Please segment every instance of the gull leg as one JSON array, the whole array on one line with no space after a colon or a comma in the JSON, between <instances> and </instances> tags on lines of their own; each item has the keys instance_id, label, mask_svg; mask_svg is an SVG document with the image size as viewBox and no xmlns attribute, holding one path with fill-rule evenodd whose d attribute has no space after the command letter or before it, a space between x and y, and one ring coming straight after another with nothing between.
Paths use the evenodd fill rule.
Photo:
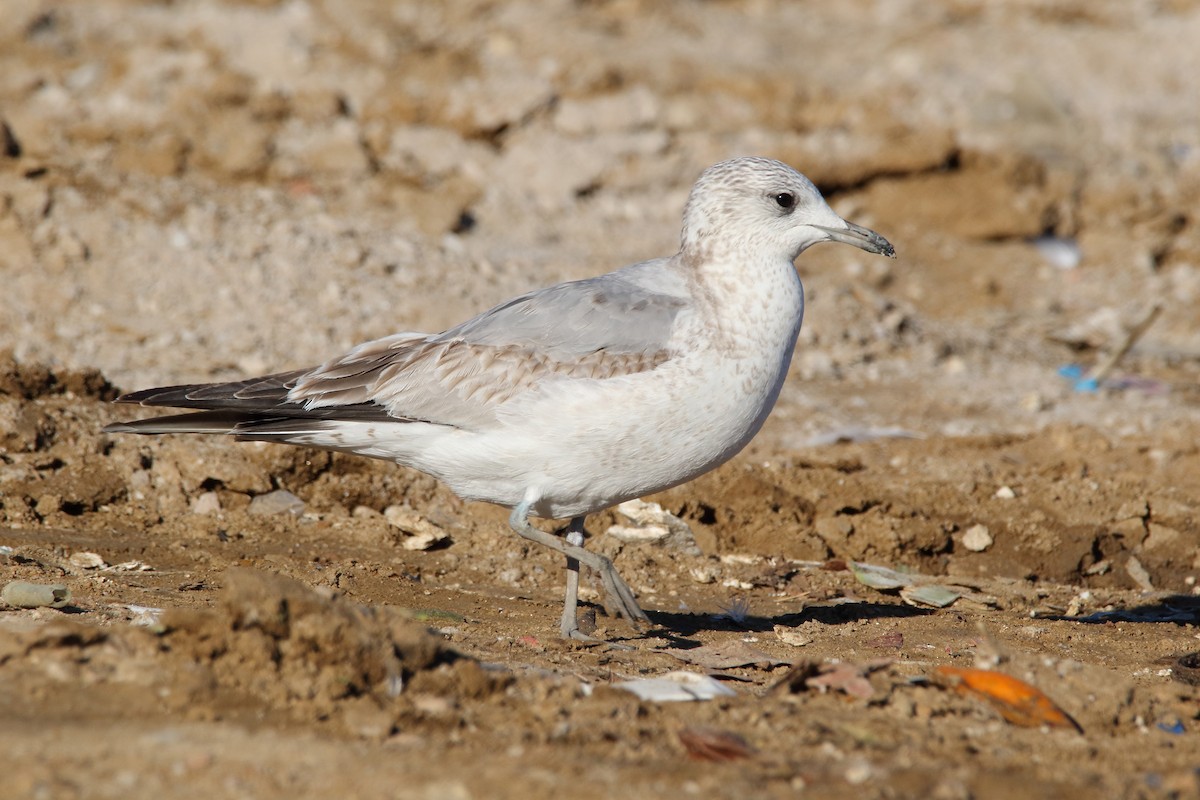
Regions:
<instances>
[{"instance_id":1,"label":"gull leg","mask_svg":"<svg viewBox=\"0 0 1200 800\"><path fill-rule=\"evenodd\" d=\"M566 584L563 610L560 626L560 631L563 638L589 638L578 629L577 611L579 579L579 560L568 555L566 559ZM571 518L566 535L566 542L570 545L583 548L584 540L584 516Z\"/></svg>"},{"instance_id":2,"label":"gull leg","mask_svg":"<svg viewBox=\"0 0 1200 800\"><path fill-rule=\"evenodd\" d=\"M610 612L636 623L648 623L649 619L639 606L631 590L617 572L611 560L606 557L588 551L578 544L563 540L532 526L528 519L531 501L524 501L513 509L509 519L510 526L522 538L550 548L576 562L574 585L570 576L570 567L568 563L568 604L576 597L578 584L578 565L582 564L594 570L600 575L606 593L605 606ZM574 634L578 630L573 608L569 620L565 608L561 628L564 636L576 638ZM578 539L582 538L581 530Z\"/></svg>"}]
</instances>

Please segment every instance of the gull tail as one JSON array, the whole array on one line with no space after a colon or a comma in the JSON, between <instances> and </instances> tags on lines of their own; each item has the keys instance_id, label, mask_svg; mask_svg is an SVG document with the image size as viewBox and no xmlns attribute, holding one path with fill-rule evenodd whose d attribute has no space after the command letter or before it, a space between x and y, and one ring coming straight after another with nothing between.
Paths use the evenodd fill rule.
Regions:
<instances>
[{"instance_id":1,"label":"gull tail","mask_svg":"<svg viewBox=\"0 0 1200 800\"><path fill-rule=\"evenodd\" d=\"M101 430L106 433L128 433L144 435L169 434L219 434L232 435L239 439L286 442L329 431L344 421L379 422L404 422L389 415L384 407L371 402L310 408L288 400L289 391L306 371L296 371L229 383L182 385L141 390L121 396L115 402L145 406L195 409L186 413L109 424Z\"/></svg>"}]
</instances>

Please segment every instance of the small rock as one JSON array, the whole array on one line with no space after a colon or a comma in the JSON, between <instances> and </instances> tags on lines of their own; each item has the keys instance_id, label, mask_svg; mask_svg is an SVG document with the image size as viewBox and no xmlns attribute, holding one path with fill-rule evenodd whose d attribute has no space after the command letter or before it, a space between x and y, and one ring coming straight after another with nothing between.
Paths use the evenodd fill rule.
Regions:
<instances>
[{"instance_id":1,"label":"small rock","mask_svg":"<svg viewBox=\"0 0 1200 800\"><path fill-rule=\"evenodd\" d=\"M63 503L63 499L59 494L48 493L40 496L36 501L36 507L39 513L45 515L61 509Z\"/></svg>"},{"instance_id":2,"label":"small rock","mask_svg":"<svg viewBox=\"0 0 1200 800\"><path fill-rule=\"evenodd\" d=\"M201 494L194 499L191 503L191 512L198 515L209 515L218 513L222 510L219 498L216 492L209 491Z\"/></svg>"},{"instance_id":3,"label":"small rock","mask_svg":"<svg viewBox=\"0 0 1200 800\"><path fill-rule=\"evenodd\" d=\"M995 497L1001 499L1014 499L1016 495L1015 491L1010 487L1006 486L1002 486L995 492Z\"/></svg>"},{"instance_id":4,"label":"small rock","mask_svg":"<svg viewBox=\"0 0 1200 800\"><path fill-rule=\"evenodd\" d=\"M71 565L77 568L86 570L99 569L104 569L107 565L103 558L97 553L85 551L80 551L70 555L68 559Z\"/></svg>"},{"instance_id":5,"label":"small rock","mask_svg":"<svg viewBox=\"0 0 1200 800\"><path fill-rule=\"evenodd\" d=\"M784 643L793 646L804 646L812 642L813 638L802 634L797 629L782 625L775 625L773 630L779 640Z\"/></svg>"},{"instance_id":6,"label":"small rock","mask_svg":"<svg viewBox=\"0 0 1200 800\"><path fill-rule=\"evenodd\" d=\"M1138 586L1141 590L1149 592L1154 591L1154 587L1150 576L1148 572L1136 557L1130 556L1126 562L1125 567L1126 571L1130 577Z\"/></svg>"},{"instance_id":7,"label":"small rock","mask_svg":"<svg viewBox=\"0 0 1200 800\"><path fill-rule=\"evenodd\" d=\"M1033 240L1033 244L1045 260L1052 265L1060 269L1067 270L1073 269L1078 266L1082 258L1082 252L1077 242L1072 238L1057 237L1044 235Z\"/></svg>"},{"instance_id":8,"label":"small rock","mask_svg":"<svg viewBox=\"0 0 1200 800\"><path fill-rule=\"evenodd\" d=\"M387 522L401 531L405 536L400 543L404 549L418 551L428 550L448 541L449 537L446 532L409 508L396 504L385 509L383 515Z\"/></svg>"},{"instance_id":9,"label":"small rock","mask_svg":"<svg viewBox=\"0 0 1200 800\"><path fill-rule=\"evenodd\" d=\"M303 514L305 505L301 499L289 491L283 490L278 490L256 496L251 500L248 510L250 514L262 516L269 516L286 513L298 517Z\"/></svg>"},{"instance_id":10,"label":"small rock","mask_svg":"<svg viewBox=\"0 0 1200 800\"><path fill-rule=\"evenodd\" d=\"M977 524L968 529L964 534L962 538L962 543L965 548L973 552L982 552L988 549L995 542L988 528L981 524Z\"/></svg>"}]
</instances>

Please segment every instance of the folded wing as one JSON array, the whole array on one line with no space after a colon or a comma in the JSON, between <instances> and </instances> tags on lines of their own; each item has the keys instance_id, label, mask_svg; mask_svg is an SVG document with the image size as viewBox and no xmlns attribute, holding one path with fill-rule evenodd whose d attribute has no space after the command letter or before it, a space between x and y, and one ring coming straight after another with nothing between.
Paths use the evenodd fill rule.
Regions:
<instances>
[{"instance_id":1,"label":"folded wing","mask_svg":"<svg viewBox=\"0 0 1200 800\"><path fill-rule=\"evenodd\" d=\"M687 308L687 299L675 293L650 290L620 273L561 284L518 297L440 334L402 333L365 343L317 368L276 374L232 383L175 386L141 391L120 397L119 402L200 410L192 413L108 426L112 432L162 433L173 432L227 432L254 437L305 428L326 428L322 421L422 421L462 428L486 424L503 404L547 381L584 378L603 379L652 370L671 358L668 342L677 316Z\"/></svg>"}]
</instances>

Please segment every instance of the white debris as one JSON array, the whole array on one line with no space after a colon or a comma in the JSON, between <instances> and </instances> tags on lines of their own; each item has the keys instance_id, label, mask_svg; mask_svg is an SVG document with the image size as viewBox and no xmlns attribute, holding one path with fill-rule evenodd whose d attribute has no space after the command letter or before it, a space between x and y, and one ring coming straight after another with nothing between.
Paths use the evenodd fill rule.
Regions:
<instances>
[{"instance_id":1,"label":"white debris","mask_svg":"<svg viewBox=\"0 0 1200 800\"><path fill-rule=\"evenodd\" d=\"M388 523L400 530L404 535L400 542L404 549L416 551L429 550L447 541L449 537L446 532L406 506L393 505L386 508L383 514Z\"/></svg>"},{"instance_id":2,"label":"white debris","mask_svg":"<svg viewBox=\"0 0 1200 800\"><path fill-rule=\"evenodd\" d=\"M995 542L988 527L981 524L976 524L967 530L962 537L962 543L965 548L973 552L982 552L988 549Z\"/></svg>"},{"instance_id":3,"label":"white debris","mask_svg":"<svg viewBox=\"0 0 1200 800\"><path fill-rule=\"evenodd\" d=\"M813 638L802 634L795 628L782 625L775 625L773 629L777 638L784 643L793 646L804 646L812 642Z\"/></svg>"},{"instance_id":4,"label":"white debris","mask_svg":"<svg viewBox=\"0 0 1200 800\"><path fill-rule=\"evenodd\" d=\"M191 503L191 512L198 515L209 515L218 513L222 510L219 498L216 492L208 491L197 496Z\"/></svg>"},{"instance_id":5,"label":"white debris","mask_svg":"<svg viewBox=\"0 0 1200 800\"><path fill-rule=\"evenodd\" d=\"M68 559L69 563L76 568L87 570L102 569L108 565L98 553L87 551L80 551L71 554Z\"/></svg>"},{"instance_id":6,"label":"white debris","mask_svg":"<svg viewBox=\"0 0 1200 800\"><path fill-rule=\"evenodd\" d=\"M267 516L287 513L297 517L303 515L305 502L291 492L284 490L276 490L271 492L253 497L248 509L249 514Z\"/></svg>"},{"instance_id":7,"label":"white debris","mask_svg":"<svg viewBox=\"0 0 1200 800\"><path fill-rule=\"evenodd\" d=\"M672 671L656 678L634 680L614 683L614 687L634 693L640 699L652 702L675 702L713 699L717 697L736 696L736 692L709 676L685 671Z\"/></svg>"},{"instance_id":8,"label":"white debris","mask_svg":"<svg viewBox=\"0 0 1200 800\"><path fill-rule=\"evenodd\" d=\"M691 530L685 521L665 510L658 504L635 499L621 504L617 507L618 512L630 520L632 526L612 525L605 533L623 542L633 544L650 543L696 555L701 554Z\"/></svg>"}]
</instances>

